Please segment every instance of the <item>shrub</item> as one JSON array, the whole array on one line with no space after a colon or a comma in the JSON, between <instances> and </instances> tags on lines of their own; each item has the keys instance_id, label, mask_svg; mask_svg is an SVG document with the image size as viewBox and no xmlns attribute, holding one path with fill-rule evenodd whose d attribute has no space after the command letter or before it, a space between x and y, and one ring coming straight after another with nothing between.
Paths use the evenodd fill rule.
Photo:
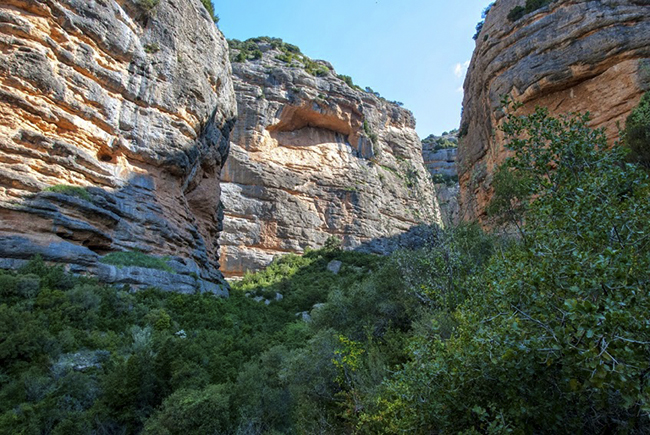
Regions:
<instances>
[{"instance_id":1,"label":"shrub","mask_svg":"<svg viewBox=\"0 0 650 435\"><path fill-rule=\"evenodd\" d=\"M91 202L92 200L91 196L85 188L80 186L75 186L69 185L60 184L56 185L50 186L43 190L45 191L63 194L69 196L73 196L86 201Z\"/></svg>"},{"instance_id":2,"label":"shrub","mask_svg":"<svg viewBox=\"0 0 650 435\"><path fill-rule=\"evenodd\" d=\"M639 104L631 113L627 118L624 137L625 142L630 151L627 158L628 162L637 163L647 171L650 171L650 92L646 92L643 96Z\"/></svg>"},{"instance_id":3,"label":"shrub","mask_svg":"<svg viewBox=\"0 0 650 435\"><path fill-rule=\"evenodd\" d=\"M155 7L159 4L160 0L136 0L136 4L145 11L148 12L152 11Z\"/></svg>"},{"instance_id":4,"label":"shrub","mask_svg":"<svg viewBox=\"0 0 650 435\"><path fill-rule=\"evenodd\" d=\"M215 15L214 10L214 8L211 0L201 0L202 3L205 8L208 12L213 22L218 23L219 19L218 15Z\"/></svg>"},{"instance_id":5,"label":"shrub","mask_svg":"<svg viewBox=\"0 0 650 435\"><path fill-rule=\"evenodd\" d=\"M362 90L359 86L355 85L351 77L347 75L338 74L337 77L342 80L351 88L357 90Z\"/></svg>"},{"instance_id":6,"label":"shrub","mask_svg":"<svg viewBox=\"0 0 650 435\"><path fill-rule=\"evenodd\" d=\"M557 0L526 0L525 6L517 6L510 10L508 14L507 18L512 22L516 21L520 19L524 16L537 10L552 3Z\"/></svg>"},{"instance_id":7,"label":"shrub","mask_svg":"<svg viewBox=\"0 0 650 435\"><path fill-rule=\"evenodd\" d=\"M125 251L121 252L113 252L106 255L100 260L102 263L120 266L133 266L163 270L169 272L173 272L173 269L166 263L167 257L163 258L152 256L139 251Z\"/></svg>"},{"instance_id":8,"label":"shrub","mask_svg":"<svg viewBox=\"0 0 650 435\"><path fill-rule=\"evenodd\" d=\"M505 167L519 179L523 173L532 199L525 213L526 237L505 247L469 285L466 301L450 314L454 325L448 337L436 337L422 332L411 341L411 359L387 385L384 404L372 421L392 423L389 432L425 433L431 427L442 433L646 433L649 428L649 399L647 393L647 344L650 340L650 331L639 318L645 319L650 308L647 274L650 263L650 247L647 243L650 186L647 174L631 165L623 165L624 152L618 147L609 148L604 132L589 130L586 116L552 118L546 110L539 109L528 117L509 116L504 128L512 154ZM440 324L434 311L429 324Z\"/></svg>"}]
</instances>

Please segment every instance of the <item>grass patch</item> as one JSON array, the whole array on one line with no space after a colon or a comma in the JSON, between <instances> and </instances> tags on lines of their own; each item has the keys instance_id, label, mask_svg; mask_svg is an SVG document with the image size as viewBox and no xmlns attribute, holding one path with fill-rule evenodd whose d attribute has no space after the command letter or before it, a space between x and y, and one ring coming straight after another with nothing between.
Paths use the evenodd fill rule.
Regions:
<instances>
[{"instance_id":1,"label":"grass patch","mask_svg":"<svg viewBox=\"0 0 650 435\"><path fill-rule=\"evenodd\" d=\"M86 201L92 202L92 198L85 187L60 184L45 188L44 191L58 193L63 194L69 196L73 196Z\"/></svg>"},{"instance_id":2,"label":"grass patch","mask_svg":"<svg viewBox=\"0 0 650 435\"><path fill-rule=\"evenodd\" d=\"M169 257L164 257L162 258L153 256L136 250L134 251L112 252L103 257L100 261L103 263L118 266L134 266L162 270L169 272L173 272L173 270L166 262Z\"/></svg>"}]
</instances>

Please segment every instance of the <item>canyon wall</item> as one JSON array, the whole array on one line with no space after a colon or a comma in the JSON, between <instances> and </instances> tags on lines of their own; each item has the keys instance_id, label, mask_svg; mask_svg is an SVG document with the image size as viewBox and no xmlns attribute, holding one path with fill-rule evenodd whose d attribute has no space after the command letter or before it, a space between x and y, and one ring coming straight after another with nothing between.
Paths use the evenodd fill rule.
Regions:
<instances>
[{"instance_id":1,"label":"canyon wall","mask_svg":"<svg viewBox=\"0 0 650 435\"><path fill-rule=\"evenodd\" d=\"M460 221L458 201L459 188L457 168L457 156L458 146L457 129L450 132L443 133L441 136L431 135L422 140L422 153L424 164L430 175L434 185L437 201L440 208L442 220L445 225L457 225Z\"/></svg>"},{"instance_id":2,"label":"canyon wall","mask_svg":"<svg viewBox=\"0 0 650 435\"><path fill-rule=\"evenodd\" d=\"M247 271L264 267L277 255L302 252L307 248L320 248L331 235L341 239L345 248L358 248L380 253L390 250L395 237L421 223L440 223L440 216L432 185L422 161L420 141L414 129L415 121L411 112L372 93L359 89L346 77L339 78L329 63L307 59L296 47L268 38L261 38L257 42L235 45L232 54L234 79L239 115L232 137L231 152L223 172L223 199L226 215L221 242L222 269L226 276L240 276Z\"/></svg>"},{"instance_id":3,"label":"canyon wall","mask_svg":"<svg viewBox=\"0 0 650 435\"><path fill-rule=\"evenodd\" d=\"M227 287L219 270L217 238L223 221L220 203L220 172L228 152L230 133L237 113L226 42L199 0L162 0L151 8L142 0L4 0L0 6L0 189L0 266L17 267L37 253L46 260L64 264L73 271L92 273L107 281L141 286L153 284L168 290L225 293ZM101 261L107 253L133 250L163 259L170 270L148 270L136 267L114 267Z\"/></svg>"},{"instance_id":4,"label":"canyon wall","mask_svg":"<svg viewBox=\"0 0 650 435\"><path fill-rule=\"evenodd\" d=\"M499 126L504 116L500 106L501 98L506 94L523 105L517 113L524 114L532 112L536 106L547 107L553 115L571 112L591 112L591 127L604 127L612 143L618 138L618 126L624 127L626 118L650 85L650 0L604 0L600 1L568 0L555 1L514 21L509 20L508 15L515 7L525 5L525 0L498 0L490 10L480 32L464 86L463 116L461 121L458 166L460 181L460 212L464 219L482 219L491 195L491 178L496 166L505 159L504 138Z\"/></svg>"}]
</instances>

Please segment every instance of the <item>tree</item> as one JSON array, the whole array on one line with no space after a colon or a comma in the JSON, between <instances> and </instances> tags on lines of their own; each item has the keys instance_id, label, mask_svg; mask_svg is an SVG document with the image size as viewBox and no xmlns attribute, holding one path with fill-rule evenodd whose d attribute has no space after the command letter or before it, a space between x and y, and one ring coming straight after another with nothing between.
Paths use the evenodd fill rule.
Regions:
<instances>
[{"instance_id":1,"label":"tree","mask_svg":"<svg viewBox=\"0 0 650 435\"><path fill-rule=\"evenodd\" d=\"M411 360L385 386L379 412L362 417L371 421L391 421L386 431L490 433L646 433L650 427L650 409L648 349L650 342L650 301L647 271L650 267L650 245L647 241L650 185L646 174L633 165L625 164L625 152L618 146L608 148L604 132L587 128L587 116L577 115L552 118L545 109L537 109L532 115L519 117L510 114L504 127L513 155L504 165L516 177L526 175L532 199L525 212L526 237L493 258L482 274L484 281L452 315L455 325L449 338L418 334L410 341ZM433 310L431 316L433 322L438 314Z\"/></svg>"}]
</instances>

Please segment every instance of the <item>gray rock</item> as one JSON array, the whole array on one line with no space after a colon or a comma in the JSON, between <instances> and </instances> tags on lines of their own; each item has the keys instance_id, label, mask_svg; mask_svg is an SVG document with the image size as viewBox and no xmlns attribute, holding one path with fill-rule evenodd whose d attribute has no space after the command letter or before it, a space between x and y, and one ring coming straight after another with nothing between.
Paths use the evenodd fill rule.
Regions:
<instances>
[{"instance_id":1,"label":"gray rock","mask_svg":"<svg viewBox=\"0 0 650 435\"><path fill-rule=\"evenodd\" d=\"M338 274L342 266L342 262L337 260L331 260L327 265L327 270L331 272L336 275Z\"/></svg>"},{"instance_id":2,"label":"gray rock","mask_svg":"<svg viewBox=\"0 0 650 435\"><path fill-rule=\"evenodd\" d=\"M331 69L320 77L313 76L303 68L290 66L275 58L281 53L262 42L263 59L233 64L234 83L238 102L238 122L233 131L230 155L223 172L223 199L226 215L222 240L222 269L227 276L241 276L248 270L257 270L267 265L277 254L303 253L306 248L320 248L331 235L342 239L344 248L352 248L374 239L395 235L421 223L441 222L432 184L423 165L420 141L414 129L415 121L412 113L371 93L350 88L325 61L319 64Z\"/></svg>"},{"instance_id":3,"label":"gray rock","mask_svg":"<svg viewBox=\"0 0 650 435\"><path fill-rule=\"evenodd\" d=\"M183 292L193 288L191 274L199 275L198 291L222 292L227 286L218 268L218 237L222 227L223 210L220 204L220 173L229 149L229 136L237 113L226 41L198 0L162 0L148 13L131 0L49 0L45 2L21 1L0 5L0 44L7 48L0 63L0 80L7 84L0 92L0 254L9 268L11 259L23 260L40 253L46 260L65 264L76 273L94 269L98 256L114 251L138 249L148 253L177 257L170 265L178 273L175 280L155 272L120 271L114 279L141 285L159 284L170 291L175 285ZM50 192L43 190L56 185L75 185L77 190Z\"/></svg>"}]
</instances>

